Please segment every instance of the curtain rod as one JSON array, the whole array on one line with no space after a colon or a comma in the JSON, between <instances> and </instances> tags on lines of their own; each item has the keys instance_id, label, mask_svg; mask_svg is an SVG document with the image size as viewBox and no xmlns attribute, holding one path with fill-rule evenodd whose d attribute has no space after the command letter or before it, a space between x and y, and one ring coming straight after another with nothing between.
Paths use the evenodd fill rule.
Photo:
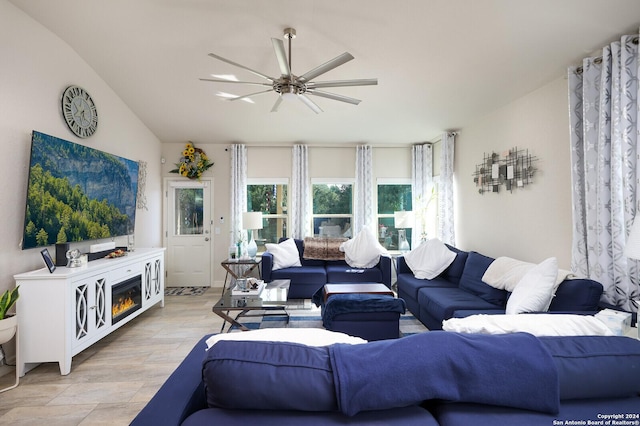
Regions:
<instances>
[{"instance_id":1,"label":"curtain rod","mask_svg":"<svg viewBox=\"0 0 640 426\"><path fill-rule=\"evenodd\" d=\"M598 64L602 63L603 58L601 57L603 56L598 56L593 59L594 63ZM638 45L640 41L640 36L635 36L631 41L633 44ZM583 66L579 66L575 71L576 74L582 74L584 70L583 71Z\"/></svg>"},{"instance_id":2,"label":"curtain rod","mask_svg":"<svg viewBox=\"0 0 640 426\"><path fill-rule=\"evenodd\" d=\"M243 144L248 148L252 147L263 148L290 148L296 145L305 145L310 148L354 148L358 146L367 145L371 146L373 148L403 148L410 147L416 144L414 141L410 143L384 144L351 143L347 144L325 144L319 145L303 143L285 144ZM423 143L432 143L430 142L420 142Z\"/></svg>"}]
</instances>

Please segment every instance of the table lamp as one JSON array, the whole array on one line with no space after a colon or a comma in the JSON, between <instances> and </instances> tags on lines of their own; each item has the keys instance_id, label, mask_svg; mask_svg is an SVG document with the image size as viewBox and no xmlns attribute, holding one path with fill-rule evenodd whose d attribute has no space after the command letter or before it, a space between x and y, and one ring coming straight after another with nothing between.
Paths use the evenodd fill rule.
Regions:
<instances>
[{"instance_id":1,"label":"table lamp","mask_svg":"<svg viewBox=\"0 0 640 426\"><path fill-rule=\"evenodd\" d=\"M253 230L263 229L263 221L262 212L243 212L243 228L250 231L250 241L247 247L247 253L250 258L255 258L257 251L257 245L255 241Z\"/></svg>"},{"instance_id":2,"label":"table lamp","mask_svg":"<svg viewBox=\"0 0 640 426\"><path fill-rule=\"evenodd\" d=\"M407 240L405 228L413 228L414 216L412 211L394 211L394 225L398 232L398 249L402 252L406 252L410 250L410 246Z\"/></svg>"}]
</instances>

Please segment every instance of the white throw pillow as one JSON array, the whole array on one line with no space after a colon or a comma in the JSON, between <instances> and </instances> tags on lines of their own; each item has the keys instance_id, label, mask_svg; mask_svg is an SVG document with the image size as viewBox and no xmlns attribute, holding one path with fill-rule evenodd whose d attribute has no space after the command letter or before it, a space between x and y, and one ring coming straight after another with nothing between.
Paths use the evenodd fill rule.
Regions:
<instances>
[{"instance_id":1,"label":"white throw pillow","mask_svg":"<svg viewBox=\"0 0 640 426\"><path fill-rule=\"evenodd\" d=\"M301 264L297 247L293 238L288 238L288 239L278 244L270 243L265 244L267 251L273 255L273 261L272 270L276 270L291 267L300 267Z\"/></svg>"},{"instance_id":2,"label":"white throw pillow","mask_svg":"<svg viewBox=\"0 0 640 426\"><path fill-rule=\"evenodd\" d=\"M404 256L407 265L411 270L416 278L423 279L432 279L436 277L441 273L453 262L456 257L456 253L448 249L441 240L434 238L424 242Z\"/></svg>"},{"instance_id":3,"label":"white throw pillow","mask_svg":"<svg viewBox=\"0 0 640 426\"><path fill-rule=\"evenodd\" d=\"M242 332L222 334L217 334L212 336L206 340L208 350L217 342L223 340L246 341L260 341L289 342L303 344L309 346L328 346L336 343L357 344L367 343L367 341L361 338L348 335L344 333L331 331L317 328L267 328Z\"/></svg>"},{"instance_id":4,"label":"white throw pillow","mask_svg":"<svg viewBox=\"0 0 640 426\"><path fill-rule=\"evenodd\" d=\"M370 268L378 264L381 255L388 255L387 250L379 243L375 234L369 226L365 226L354 238L346 241L340 245L340 251L345 252L345 260L350 267L357 268Z\"/></svg>"},{"instance_id":5,"label":"white throw pillow","mask_svg":"<svg viewBox=\"0 0 640 426\"><path fill-rule=\"evenodd\" d=\"M460 318L453 318L443 321L443 330L451 332L466 333L495 334L502 334L524 332L539 336L571 336L590 335L609 336L614 334L603 323L593 316L565 314L529 314L507 315L492 315L481 314Z\"/></svg>"},{"instance_id":6,"label":"white throw pillow","mask_svg":"<svg viewBox=\"0 0 640 426\"><path fill-rule=\"evenodd\" d=\"M508 300L506 306L506 315L532 312L544 312L548 310L555 291L557 289L556 280L558 273L557 259L554 256L545 260L528 271L518 283L515 287Z\"/></svg>"}]
</instances>

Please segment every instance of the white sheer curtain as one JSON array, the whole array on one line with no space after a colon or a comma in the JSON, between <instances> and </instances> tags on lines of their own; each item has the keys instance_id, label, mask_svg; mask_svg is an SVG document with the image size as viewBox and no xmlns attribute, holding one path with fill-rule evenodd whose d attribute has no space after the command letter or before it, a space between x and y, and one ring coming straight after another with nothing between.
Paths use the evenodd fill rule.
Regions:
<instances>
[{"instance_id":1,"label":"white sheer curtain","mask_svg":"<svg viewBox=\"0 0 640 426\"><path fill-rule=\"evenodd\" d=\"M427 208L432 199L433 183L433 148L432 144L421 144L412 146L412 185L413 207L415 222L412 232L413 248L417 247L420 241L428 237L427 232L428 228L426 223L427 217Z\"/></svg>"},{"instance_id":2,"label":"white sheer curtain","mask_svg":"<svg viewBox=\"0 0 640 426\"><path fill-rule=\"evenodd\" d=\"M230 201L231 205L230 214L230 243L234 244L243 236L242 231L242 213L246 211L247 207L247 191L246 184L247 162L246 147L242 144L235 144L230 147L231 153L231 176Z\"/></svg>"},{"instance_id":3,"label":"white sheer curtain","mask_svg":"<svg viewBox=\"0 0 640 426\"><path fill-rule=\"evenodd\" d=\"M637 173L638 131L638 105L639 87L638 34L625 36L610 45L603 48L601 56L585 58L581 67L569 67L570 134L573 190L573 223L572 268L576 274L589 277L603 284L604 288L603 301L630 311L637 312L640 295L638 283L638 262L626 258L624 254L628 231L636 214L638 197Z\"/></svg>"},{"instance_id":4,"label":"white sheer curtain","mask_svg":"<svg viewBox=\"0 0 640 426\"><path fill-rule=\"evenodd\" d=\"M303 239L307 234L309 227L310 184L308 165L308 149L306 145L294 145L292 149L292 177L290 195L291 204L290 211L290 228L289 236L293 238Z\"/></svg>"},{"instance_id":5,"label":"white sheer curtain","mask_svg":"<svg viewBox=\"0 0 640 426\"><path fill-rule=\"evenodd\" d=\"M370 226L375 223L376 213L374 207L374 186L372 168L372 147L368 145L360 145L356 147L356 162L355 169L356 175L355 180L354 209L352 228L352 236L354 236L365 226Z\"/></svg>"},{"instance_id":6,"label":"white sheer curtain","mask_svg":"<svg viewBox=\"0 0 640 426\"><path fill-rule=\"evenodd\" d=\"M438 193L438 214L439 220L438 235L439 239L448 244L455 246L454 209L454 144L456 134L447 132L442 135L441 143L440 168L440 177Z\"/></svg>"}]
</instances>

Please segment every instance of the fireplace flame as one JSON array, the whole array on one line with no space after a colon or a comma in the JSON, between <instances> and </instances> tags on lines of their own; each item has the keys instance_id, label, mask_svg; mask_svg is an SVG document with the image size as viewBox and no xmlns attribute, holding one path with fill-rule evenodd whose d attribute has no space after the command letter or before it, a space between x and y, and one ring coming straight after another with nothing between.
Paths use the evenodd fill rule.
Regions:
<instances>
[{"instance_id":1,"label":"fireplace flame","mask_svg":"<svg viewBox=\"0 0 640 426\"><path fill-rule=\"evenodd\" d=\"M116 302L112 303L112 319L132 308L136 306L135 302L131 297L127 296L126 298L121 298Z\"/></svg>"}]
</instances>

